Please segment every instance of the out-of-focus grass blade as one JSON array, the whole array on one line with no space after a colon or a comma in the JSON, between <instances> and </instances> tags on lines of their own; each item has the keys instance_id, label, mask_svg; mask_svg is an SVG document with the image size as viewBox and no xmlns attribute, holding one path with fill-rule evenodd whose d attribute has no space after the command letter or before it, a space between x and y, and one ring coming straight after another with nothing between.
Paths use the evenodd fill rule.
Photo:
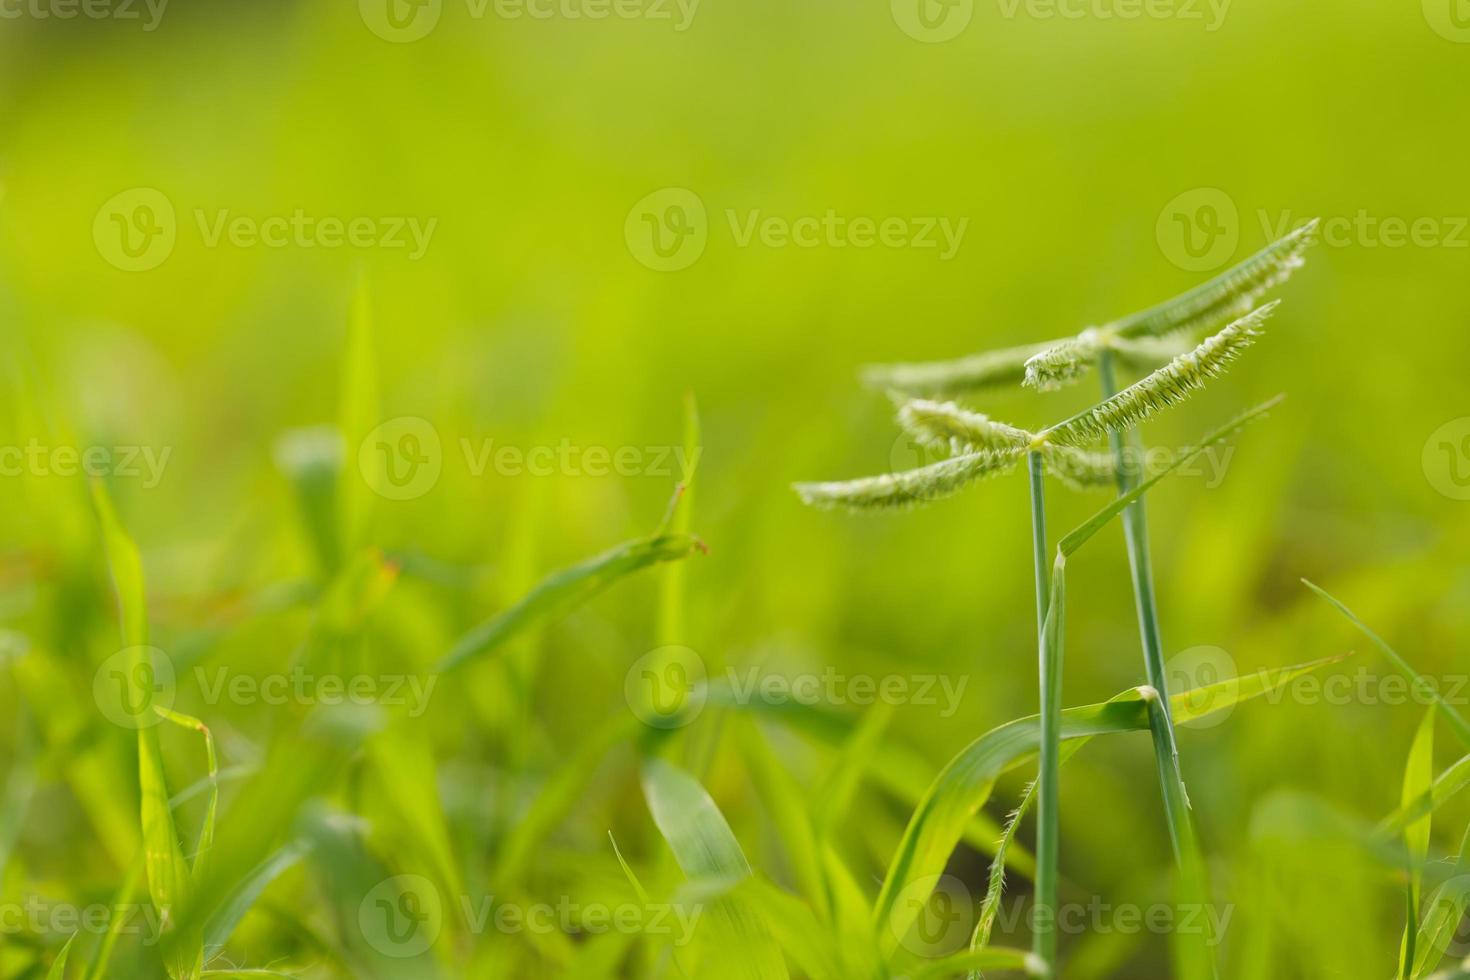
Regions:
<instances>
[{"instance_id":1,"label":"out-of-focus grass blade","mask_svg":"<svg viewBox=\"0 0 1470 980\"><path fill-rule=\"evenodd\" d=\"M221 950L238 924L270 883L291 868L297 865L311 849L305 841L292 841L274 853L246 876L222 904L205 927L206 961Z\"/></svg>"},{"instance_id":2,"label":"out-of-focus grass blade","mask_svg":"<svg viewBox=\"0 0 1470 980\"><path fill-rule=\"evenodd\" d=\"M66 966L71 948L76 938L75 932L69 939L58 954L47 974L47 980L64 980L66 973Z\"/></svg>"},{"instance_id":3,"label":"out-of-focus grass blade","mask_svg":"<svg viewBox=\"0 0 1470 980\"><path fill-rule=\"evenodd\" d=\"M343 442L342 474L337 483L342 542L346 553L350 554L366 544L367 528L373 497L367 482L356 474L357 450L380 420L378 372L373 340L371 299L366 277L360 279L352 299L341 386L338 422Z\"/></svg>"},{"instance_id":4,"label":"out-of-focus grass blade","mask_svg":"<svg viewBox=\"0 0 1470 980\"><path fill-rule=\"evenodd\" d=\"M1437 777L1430 789L1404 804L1382 821L1377 830L1382 837L1391 837L1400 834L1412 822L1436 810L1466 786L1470 784L1470 756L1465 756L1453 764Z\"/></svg>"},{"instance_id":5,"label":"out-of-focus grass blade","mask_svg":"<svg viewBox=\"0 0 1470 980\"><path fill-rule=\"evenodd\" d=\"M555 619L588 600L617 581L642 569L659 563L682 560L703 549L703 544L691 534L659 533L625 543L591 559L554 573L542 581L521 601L472 630L459 640L436 669L446 672L472 659L489 654L512 637L538 621Z\"/></svg>"},{"instance_id":6,"label":"out-of-focus grass blade","mask_svg":"<svg viewBox=\"0 0 1470 980\"><path fill-rule=\"evenodd\" d=\"M721 883L732 888L752 875L751 868L724 816L698 781L662 758L650 757L643 765L642 781L644 793L656 826L670 847L683 873L695 883ZM701 962L701 976L723 976L757 978L788 978L785 964L762 917L741 898L727 894L717 899L706 913L711 943Z\"/></svg>"},{"instance_id":7,"label":"out-of-focus grass blade","mask_svg":"<svg viewBox=\"0 0 1470 980\"><path fill-rule=\"evenodd\" d=\"M203 737L206 754L208 795L206 808L198 837L191 873L192 880L197 880L201 876L204 863L213 844L218 803L218 791L219 771L213 736L208 727L199 719L156 705L154 710L159 716L181 727L200 733Z\"/></svg>"},{"instance_id":8,"label":"out-of-focus grass blade","mask_svg":"<svg viewBox=\"0 0 1470 980\"><path fill-rule=\"evenodd\" d=\"M787 953L802 973L813 980L843 980L850 975L844 972L840 952L833 940L833 934L817 917L808 904L757 875L742 883L735 893L745 899L761 913L781 949Z\"/></svg>"},{"instance_id":9,"label":"out-of-focus grass blade","mask_svg":"<svg viewBox=\"0 0 1470 980\"><path fill-rule=\"evenodd\" d=\"M825 907L826 888L818 858L819 850L807 797L790 772L778 762L764 735L752 719L744 719L736 733L760 797L766 805L796 883L807 900L818 907Z\"/></svg>"},{"instance_id":10,"label":"out-of-focus grass blade","mask_svg":"<svg viewBox=\"0 0 1470 980\"><path fill-rule=\"evenodd\" d=\"M887 930L883 940L885 953L891 954L899 936L905 935L918 914L915 908L896 899L916 882L941 873L962 834L964 825L988 798L997 776L1036 752L1040 742L1039 717L1030 715L987 732L960 753L942 770L913 814L889 868L875 910L875 927ZM1295 678L1341 658L1330 658L1300 665L1255 673L1174 695L1171 700L1176 723L1199 718L1276 689ZM1063 740L1147 729L1149 723L1146 703L1134 692L1104 703L1069 709L1061 714Z\"/></svg>"},{"instance_id":11,"label":"out-of-focus grass blade","mask_svg":"<svg viewBox=\"0 0 1470 980\"><path fill-rule=\"evenodd\" d=\"M189 901L190 871L184 859L171 812L157 728L141 723L137 733L142 832L150 896L166 932L177 926ZM92 488L106 555L118 601L124 643L134 651L127 675L134 680L154 676L148 632L144 575L138 549L121 524L103 484L94 481ZM202 969L202 939L186 932L167 946L165 964L173 980L189 980ZM151 710L152 685L138 683L132 693L143 697L142 710Z\"/></svg>"},{"instance_id":12,"label":"out-of-focus grass blade","mask_svg":"<svg viewBox=\"0 0 1470 980\"><path fill-rule=\"evenodd\" d=\"M839 821L846 816L863 775L875 754L875 746L881 739L894 713L893 705L880 701L865 712L852 734L842 746L838 757L828 771L818 791L814 794L815 806L814 822L818 836L827 839Z\"/></svg>"},{"instance_id":13,"label":"out-of-focus grass blade","mask_svg":"<svg viewBox=\"0 0 1470 980\"><path fill-rule=\"evenodd\" d=\"M1412 976L1417 978L1423 976L1440 963L1456 936L1470 903L1470 829L1466 830L1455 858L1454 875L1438 887L1434 895L1426 904L1426 911L1416 937L1416 953Z\"/></svg>"},{"instance_id":14,"label":"out-of-focus grass blade","mask_svg":"<svg viewBox=\"0 0 1470 980\"><path fill-rule=\"evenodd\" d=\"M346 450L341 432L333 426L314 426L287 431L277 438L273 447L273 457L277 467L289 481L294 491L304 528L313 548L321 576L326 577L336 573L344 552L340 511L341 496L338 487L344 471Z\"/></svg>"},{"instance_id":15,"label":"out-of-focus grass blade","mask_svg":"<svg viewBox=\"0 0 1470 980\"><path fill-rule=\"evenodd\" d=\"M691 525L697 467L701 452L701 424L694 392L686 392L684 399L683 458L684 467L671 509L668 525L659 531L688 536ZM687 642L684 620L684 598L686 567L682 562L670 562L663 569L660 584L658 634L661 646Z\"/></svg>"},{"instance_id":16,"label":"out-of-focus grass blade","mask_svg":"<svg viewBox=\"0 0 1470 980\"><path fill-rule=\"evenodd\" d=\"M1303 578L1303 584L1329 603L1375 644L1414 687L1415 691L1422 691L1432 698L1465 746L1470 748L1470 723L1440 695L1436 685L1418 673L1407 660L1362 621L1346 605L1322 588Z\"/></svg>"},{"instance_id":17,"label":"out-of-focus grass blade","mask_svg":"<svg viewBox=\"0 0 1470 980\"><path fill-rule=\"evenodd\" d=\"M1428 855L1432 826L1432 816L1426 814L1409 823L1404 829L1404 838L1410 861L1407 888L1405 929L1401 945L1400 976L1406 980L1411 976L1415 959L1423 876L1422 866ZM1436 712L1431 708L1424 716L1415 734L1406 765L1401 797L1403 804L1409 804L1430 790L1433 783L1433 740Z\"/></svg>"},{"instance_id":18,"label":"out-of-focus grass blade","mask_svg":"<svg viewBox=\"0 0 1470 980\"><path fill-rule=\"evenodd\" d=\"M992 947L964 951L915 970L910 974L913 980L935 980L979 970L1019 971L1030 976L1043 977L1047 975L1045 963L1030 951L1006 947Z\"/></svg>"},{"instance_id":19,"label":"out-of-focus grass blade","mask_svg":"<svg viewBox=\"0 0 1470 980\"><path fill-rule=\"evenodd\" d=\"M422 727L410 721L400 721L369 739L367 755L383 799L394 815L392 838L412 842L406 847L422 856L415 866L432 867L445 894L459 895L464 893L461 875L454 858L447 822L439 795L437 771L432 748Z\"/></svg>"}]
</instances>

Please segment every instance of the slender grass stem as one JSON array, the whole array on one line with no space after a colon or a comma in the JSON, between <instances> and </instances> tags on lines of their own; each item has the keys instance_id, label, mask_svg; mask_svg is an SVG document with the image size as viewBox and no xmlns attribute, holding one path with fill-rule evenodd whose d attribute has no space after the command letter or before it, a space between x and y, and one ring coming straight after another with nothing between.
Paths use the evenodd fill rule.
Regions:
<instances>
[{"instance_id":1,"label":"slender grass stem","mask_svg":"<svg viewBox=\"0 0 1470 980\"><path fill-rule=\"evenodd\" d=\"M1179 860L1181 843L1173 829L1185 815L1172 812L1180 802L1187 808L1187 796L1173 791L1172 783L1182 790L1183 784L1171 711L1154 588L1144 501L1141 497L1125 509L1122 516L1144 656L1147 681L1160 695L1161 711L1151 717L1161 786L1168 814L1175 857ZM1116 463L1119 494L1126 494L1136 485L1137 477L1128 459L1130 449L1135 460L1143 459L1141 437L1135 431L1110 433L1110 441ZM1104 398L1112 397L1117 391L1112 352L1104 350L1100 356L1099 369Z\"/></svg>"},{"instance_id":2,"label":"slender grass stem","mask_svg":"<svg viewBox=\"0 0 1470 980\"><path fill-rule=\"evenodd\" d=\"M1144 497L1140 495L1122 513L1149 689L1149 721L1163 803L1178 875L1178 901L1185 906L1206 906L1209 898L1204 862L1191 817L1189 799L1181 771L1163 655L1150 556ZM1128 464L1129 449L1135 460L1143 460L1142 439L1136 430L1110 433L1120 497L1131 493L1138 484L1138 474ZM1213 947L1207 935L1200 941L1181 942L1176 948L1181 976L1193 978L1216 977ZM1103 350L1098 363L1104 399L1117 393L1112 351Z\"/></svg>"},{"instance_id":3,"label":"slender grass stem","mask_svg":"<svg viewBox=\"0 0 1470 980\"><path fill-rule=\"evenodd\" d=\"M1056 950L1055 914L1058 877L1060 712L1061 708L1061 659L1059 645L1048 641L1047 618L1050 587L1044 493L1044 465L1040 453L1034 451L1028 454L1028 470L1030 481L1038 626L1038 662L1041 734L1039 752L1037 794L1038 810L1036 896L1037 915L1032 949L1054 973Z\"/></svg>"}]
</instances>

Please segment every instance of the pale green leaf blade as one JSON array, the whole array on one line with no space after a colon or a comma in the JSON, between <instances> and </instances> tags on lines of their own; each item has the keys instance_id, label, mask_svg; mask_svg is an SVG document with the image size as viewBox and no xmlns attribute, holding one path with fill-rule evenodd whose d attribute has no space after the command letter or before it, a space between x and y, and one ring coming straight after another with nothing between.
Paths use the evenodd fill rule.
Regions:
<instances>
[{"instance_id":1,"label":"pale green leaf blade","mask_svg":"<svg viewBox=\"0 0 1470 980\"><path fill-rule=\"evenodd\" d=\"M511 638L537 622L556 619L618 581L642 569L665 562L679 561L705 549L698 538L688 534L668 533L627 542L593 558L554 573L541 582L519 602L473 629L457 642L436 668L442 674L471 660L490 654Z\"/></svg>"}]
</instances>

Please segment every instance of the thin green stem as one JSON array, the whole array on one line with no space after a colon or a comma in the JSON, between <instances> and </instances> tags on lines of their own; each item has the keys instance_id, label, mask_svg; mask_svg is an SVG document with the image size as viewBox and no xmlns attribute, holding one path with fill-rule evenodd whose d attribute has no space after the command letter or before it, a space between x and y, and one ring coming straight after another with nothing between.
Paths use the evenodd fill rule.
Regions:
<instances>
[{"instance_id":1,"label":"thin green stem","mask_svg":"<svg viewBox=\"0 0 1470 980\"><path fill-rule=\"evenodd\" d=\"M1149 721L1163 803L1178 875L1177 901L1184 907L1204 910L1210 900L1204 862L1194 829L1187 792L1180 767L1156 605L1143 496L1139 495L1122 512L1148 683ZM1176 940L1182 978L1216 977L1212 937L1205 934ZM1120 496L1126 496L1138 486L1139 475L1129 463L1129 449L1134 460L1143 460L1142 439L1135 430L1125 434L1116 431L1110 434ZM1117 392L1112 352L1104 349L1098 360L1104 399Z\"/></svg>"},{"instance_id":2,"label":"thin green stem","mask_svg":"<svg viewBox=\"0 0 1470 980\"><path fill-rule=\"evenodd\" d=\"M1172 791L1171 783L1182 789L1183 783L1172 719L1153 580L1144 501L1142 497L1124 510L1122 519L1128 551L1148 684L1159 693L1161 708L1152 733L1156 749L1160 783L1168 813L1175 856L1179 860L1181 843L1173 830L1186 815L1174 812L1181 799L1187 810L1187 796ZM1136 431L1115 432L1109 436L1117 468L1117 481L1120 495L1128 493L1136 485L1137 475L1129 460L1130 450L1134 461L1143 459L1141 438ZM1112 351L1105 350L1100 354L1099 369L1104 399L1117 392Z\"/></svg>"},{"instance_id":3,"label":"thin green stem","mask_svg":"<svg viewBox=\"0 0 1470 980\"><path fill-rule=\"evenodd\" d=\"M1030 480L1038 628L1038 662L1041 732L1037 789L1038 819L1036 865L1036 911L1033 950L1053 972L1056 954L1055 914L1058 878L1060 713L1061 709L1061 661L1059 645L1048 641L1047 618L1050 590L1044 494L1044 467L1041 455L1033 450L1028 456L1028 471Z\"/></svg>"}]
</instances>

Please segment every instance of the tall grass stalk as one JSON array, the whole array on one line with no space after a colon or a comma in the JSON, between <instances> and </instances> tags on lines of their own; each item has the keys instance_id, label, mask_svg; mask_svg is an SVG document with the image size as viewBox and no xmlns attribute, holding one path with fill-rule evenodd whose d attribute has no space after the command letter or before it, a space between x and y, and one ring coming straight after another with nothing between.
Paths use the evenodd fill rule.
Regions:
<instances>
[{"instance_id":1,"label":"tall grass stalk","mask_svg":"<svg viewBox=\"0 0 1470 980\"><path fill-rule=\"evenodd\" d=\"M1037 615L1040 730L1036 890L1037 924L1033 939L1033 950L1049 969L1054 966L1056 943L1054 916L1057 893L1059 841L1059 763L1062 672L1061 650L1057 644L1048 642L1047 618L1050 590L1044 491L1044 463L1040 452L1032 450L1028 455Z\"/></svg>"},{"instance_id":2,"label":"tall grass stalk","mask_svg":"<svg viewBox=\"0 0 1470 980\"><path fill-rule=\"evenodd\" d=\"M1158 722L1152 735L1158 749L1159 777L1166 808L1172 810L1178 799L1188 808L1188 795L1184 790L1172 717L1153 579L1144 498L1140 497L1123 511L1122 520L1127 547L1148 685L1160 694ZM1136 430L1110 432L1110 444L1116 463L1117 481L1120 495L1127 495L1137 482L1126 460L1130 453L1137 459L1143 458L1141 437ZM1098 362L1103 398L1110 398L1118 392L1112 352L1103 351ZM1171 827L1188 816L1169 812ZM1171 792L1170 784L1177 784L1178 793Z\"/></svg>"}]
</instances>

